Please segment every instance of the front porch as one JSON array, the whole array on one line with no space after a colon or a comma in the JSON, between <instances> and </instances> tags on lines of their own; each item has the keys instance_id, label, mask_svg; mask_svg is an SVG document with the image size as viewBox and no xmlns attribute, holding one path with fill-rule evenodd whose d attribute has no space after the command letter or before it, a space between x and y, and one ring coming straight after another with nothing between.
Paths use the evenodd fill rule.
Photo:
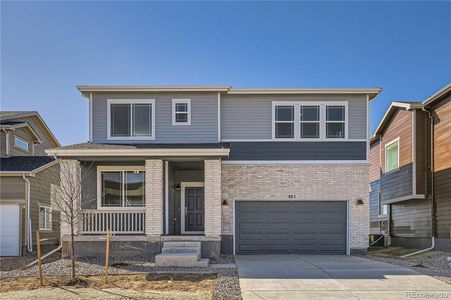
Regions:
<instances>
[{"instance_id":1,"label":"front porch","mask_svg":"<svg viewBox=\"0 0 451 300\"><path fill-rule=\"evenodd\" d=\"M112 254L131 256L134 252L141 256L153 256L159 253L164 241L194 241L202 243L202 257L214 257L220 255L221 235L221 162L219 158L189 159L175 158L177 159L151 159L127 161L95 160L62 160L63 169L80 174L81 195L80 204L81 210L76 230L77 256L97 256L104 252L105 236L108 228L111 234ZM70 240L70 226L61 219L61 238L64 245Z\"/></svg>"}]
</instances>

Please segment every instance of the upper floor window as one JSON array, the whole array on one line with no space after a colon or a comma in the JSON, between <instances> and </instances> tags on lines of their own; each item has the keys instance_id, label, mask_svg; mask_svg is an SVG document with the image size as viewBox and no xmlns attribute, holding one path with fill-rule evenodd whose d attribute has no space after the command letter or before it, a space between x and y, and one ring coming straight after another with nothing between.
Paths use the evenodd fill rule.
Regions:
<instances>
[{"instance_id":1,"label":"upper floor window","mask_svg":"<svg viewBox=\"0 0 451 300\"><path fill-rule=\"evenodd\" d=\"M98 207L143 207L145 202L145 173L143 167L99 167L98 170L99 195L98 199L99 203Z\"/></svg>"},{"instance_id":2,"label":"upper floor window","mask_svg":"<svg viewBox=\"0 0 451 300\"><path fill-rule=\"evenodd\" d=\"M191 100L189 99L173 99L172 102L172 125L190 125L191 123Z\"/></svg>"},{"instance_id":3,"label":"upper floor window","mask_svg":"<svg viewBox=\"0 0 451 300\"><path fill-rule=\"evenodd\" d=\"M294 106L275 106L275 138L294 138Z\"/></svg>"},{"instance_id":4,"label":"upper floor window","mask_svg":"<svg viewBox=\"0 0 451 300\"><path fill-rule=\"evenodd\" d=\"M326 106L326 138L345 138L345 108L343 105L337 106Z\"/></svg>"},{"instance_id":5,"label":"upper floor window","mask_svg":"<svg viewBox=\"0 0 451 300\"><path fill-rule=\"evenodd\" d=\"M300 105L300 138L320 138L320 106L304 106Z\"/></svg>"},{"instance_id":6,"label":"upper floor window","mask_svg":"<svg viewBox=\"0 0 451 300\"><path fill-rule=\"evenodd\" d=\"M390 142L385 145L385 159L386 157L385 171L388 172L399 168L399 138Z\"/></svg>"},{"instance_id":7,"label":"upper floor window","mask_svg":"<svg viewBox=\"0 0 451 300\"><path fill-rule=\"evenodd\" d=\"M273 139L310 140L341 140L347 138L347 102L319 102L307 101L303 102L293 101L275 101L273 104Z\"/></svg>"},{"instance_id":8,"label":"upper floor window","mask_svg":"<svg viewBox=\"0 0 451 300\"><path fill-rule=\"evenodd\" d=\"M25 140L18 137L15 137L14 139L14 143L15 147L16 147L23 150L28 151L29 151L29 142Z\"/></svg>"},{"instance_id":9,"label":"upper floor window","mask_svg":"<svg viewBox=\"0 0 451 300\"><path fill-rule=\"evenodd\" d=\"M155 130L154 126L155 122L155 100L108 100L108 139L154 139L154 134Z\"/></svg>"}]
</instances>

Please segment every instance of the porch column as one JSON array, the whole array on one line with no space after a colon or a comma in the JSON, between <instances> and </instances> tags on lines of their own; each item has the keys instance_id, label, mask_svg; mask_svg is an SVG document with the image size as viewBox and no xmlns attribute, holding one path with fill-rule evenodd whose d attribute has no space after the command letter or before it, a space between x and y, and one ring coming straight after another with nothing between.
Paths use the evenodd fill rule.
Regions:
<instances>
[{"instance_id":1,"label":"porch column","mask_svg":"<svg viewBox=\"0 0 451 300\"><path fill-rule=\"evenodd\" d=\"M221 159L205 159L204 162L204 193L205 201L204 199L205 207L205 236L221 236L221 167Z\"/></svg>"},{"instance_id":2,"label":"porch column","mask_svg":"<svg viewBox=\"0 0 451 300\"><path fill-rule=\"evenodd\" d=\"M145 182L146 180L145 191L146 196L145 203L146 213L145 234L151 236L159 236L163 234L163 204L164 200L163 191L163 161L159 159L150 159L145 161Z\"/></svg>"},{"instance_id":3,"label":"porch column","mask_svg":"<svg viewBox=\"0 0 451 300\"><path fill-rule=\"evenodd\" d=\"M71 232L68 205L73 202L75 207L74 212L76 216L81 217L80 213L81 185L81 173L80 162L77 160L72 160L64 159L60 161L60 192L55 196L57 197L55 206L60 209L60 236L70 236ZM75 219L74 233L78 236L80 223L80 219Z\"/></svg>"}]
</instances>

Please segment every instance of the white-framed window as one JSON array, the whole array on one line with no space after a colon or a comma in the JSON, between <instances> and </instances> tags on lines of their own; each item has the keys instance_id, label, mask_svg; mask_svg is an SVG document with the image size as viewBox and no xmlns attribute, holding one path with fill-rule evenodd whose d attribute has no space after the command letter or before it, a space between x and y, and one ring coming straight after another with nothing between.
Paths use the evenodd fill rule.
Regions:
<instances>
[{"instance_id":1,"label":"white-framed window","mask_svg":"<svg viewBox=\"0 0 451 300\"><path fill-rule=\"evenodd\" d=\"M121 140L125 139L146 140L151 140L155 139L155 99L136 99L130 100L110 99L108 102L107 114L108 138L110 140Z\"/></svg>"},{"instance_id":2,"label":"white-framed window","mask_svg":"<svg viewBox=\"0 0 451 300\"><path fill-rule=\"evenodd\" d=\"M272 139L277 140L312 141L336 141L348 139L348 101L273 101L272 106L273 107L272 114Z\"/></svg>"},{"instance_id":3,"label":"white-framed window","mask_svg":"<svg viewBox=\"0 0 451 300\"><path fill-rule=\"evenodd\" d=\"M384 216L388 214L388 205L384 204L381 203L381 193L378 193L378 198L379 210L379 214L380 216Z\"/></svg>"},{"instance_id":4,"label":"white-framed window","mask_svg":"<svg viewBox=\"0 0 451 300\"><path fill-rule=\"evenodd\" d=\"M385 172L388 172L399 169L399 138L395 138L397 139L391 141L385 145Z\"/></svg>"},{"instance_id":5,"label":"white-framed window","mask_svg":"<svg viewBox=\"0 0 451 300\"><path fill-rule=\"evenodd\" d=\"M346 125L345 112L346 110L344 105L326 105L326 121L325 119L326 125L326 138L330 138L343 139L345 138L345 133Z\"/></svg>"},{"instance_id":6,"label":"white-framed window","mask_svg":"<svg viewBox=\"0 0 451 300\"><path fill-rule=\"evenodd\" d=\"M97 205L99 209L104 209L125 208L129 209L138 208L143 208L145 205L145 170L143 166L98 166L97 171L97 192L98 196Z\"/></svg>"},{"instance_id":7,"label":"white-framed window","mask_svg":"<svg viewBox=\"0 0 451 300\"><path fill-rule=\"evenodd\" d=\"M294 113L294 106L290 105L275 105L275 121L274 119L275 127L275 138L280 139L293 139L294 137L295 126Z\"/></svg>"},{"instance_id":8,"label":"white-framed window","mask_svg":"<svg viewBox=\"0 0 451 300\"><path fill-rule=\"evenodd\" d=\"M52 230L52 211L51 207L45 206L39 206L39 229L42 230Z\"/></svg>"},{"instance_id":9,"label":"white-framed window","mask_svg":"<svg viewBox=\"0 0 451 300\"><path fill-rule=\"evenodd\" d=\"M14 138L14 146L20 149L25 151L29 151L29 142L23 139L16 136Z\"/></svg>"},{"instance_id":10,"label":"white-framed window","mask_svg":"<svg viewBox=\"0 0 451 300\"><path fill-rule=\"evenodd\" d=\"M172 125L191 125L191 99L172 99Z\"/></svg>"},{"instance_id":11,"label":"white-framed window","mask_svg":"<svg viewBox=\"0 0 451 300\"><path fill-rule=\"evenodd\" d=\"M316 105L300 105L300 138L311 138L320 139L320 106Z\"/></svg>"}]
</instances>

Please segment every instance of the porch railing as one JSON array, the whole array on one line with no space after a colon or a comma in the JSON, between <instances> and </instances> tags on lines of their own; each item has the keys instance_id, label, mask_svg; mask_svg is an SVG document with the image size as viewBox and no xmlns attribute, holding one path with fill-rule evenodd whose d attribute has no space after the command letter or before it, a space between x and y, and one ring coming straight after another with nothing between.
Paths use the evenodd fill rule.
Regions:
<instances>
[{"instance_id":1,"label":"porch railing","mask_svg":"<svg viewBox=\"0 0 451 300\"><path fill-rule=\"evenodd\" d=\"M99 234L106 233L108 227L111 233L122 234L141 234L145 233L145 210L97 210L82 210L82 221L80 234Z\"/></svg>"}]
</instances>

